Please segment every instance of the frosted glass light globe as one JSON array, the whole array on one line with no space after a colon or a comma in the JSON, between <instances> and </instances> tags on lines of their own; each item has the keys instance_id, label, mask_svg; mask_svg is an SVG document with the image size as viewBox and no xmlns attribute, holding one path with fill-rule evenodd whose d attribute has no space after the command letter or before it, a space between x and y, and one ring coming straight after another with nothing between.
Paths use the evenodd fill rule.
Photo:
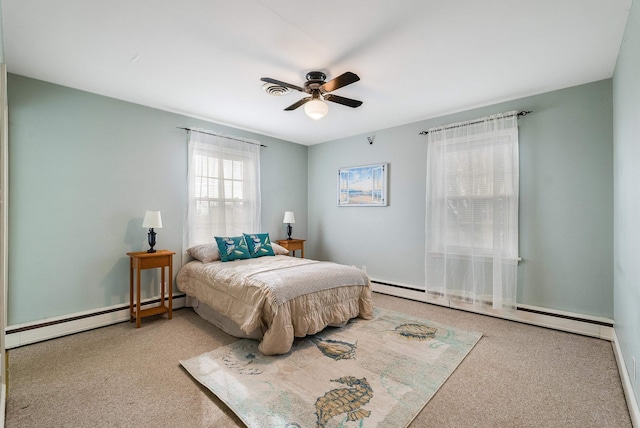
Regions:
<instances>
[{"instance_id":1,"label":"frosted glass light globe","mask_svg":"<svg viewBox=\"0 0 640 428\"><path fill-rule=\"evenodd\" d=\"M304 109L306 114L313 119L316 120L323 118L328 112L328 105L323 101L319 99L313 99L304 104Z\"/></svg>"}]
</instances>

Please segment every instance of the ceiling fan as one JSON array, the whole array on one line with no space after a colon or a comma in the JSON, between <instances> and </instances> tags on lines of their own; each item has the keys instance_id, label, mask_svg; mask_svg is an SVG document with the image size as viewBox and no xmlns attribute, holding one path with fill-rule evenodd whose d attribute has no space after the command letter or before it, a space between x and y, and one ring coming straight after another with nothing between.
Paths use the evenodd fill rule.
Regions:
<instances>
[{"instance_id":1,"label":"ceiling fan","mask_svg":"<svg viewBox=\"0 0 640 428\"><path fill-rule=\"evenodd\" d=\"M323 101L329 101L355 108L361 106L363 101L360 101L335 95L330 93L342 87L359 81L360 79L357 75L351 72L347 72L325 83L326 76L323 72L317 71L311 71L306 76L307 80L302 87L291 84L270 78L262 77L261 81L306 93L310 95L304 98L284 109L286 111L294 110L305 104L305 113L312 118L317 120L325 116L328 111L328 105Z\"/></svg>"}]
</instances>

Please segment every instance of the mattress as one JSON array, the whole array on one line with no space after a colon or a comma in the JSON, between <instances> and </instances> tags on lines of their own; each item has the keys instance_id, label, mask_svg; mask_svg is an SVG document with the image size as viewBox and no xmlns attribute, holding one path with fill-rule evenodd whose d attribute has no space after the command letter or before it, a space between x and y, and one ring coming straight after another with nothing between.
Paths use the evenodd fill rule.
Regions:
<instances>
[{"instance_id":1,"label":"mattress","mask_svg":"<svg viewBox=\"0 0 640 428\"><path fill-rule=\"evenodd\" d=\"M225 325L222 320L215 324L237 337L262 337L259 350L267 355L288 353L295 338L316 333L328 326L340 326L355 317L370 319L373 314L370 280L365 273L355 267L306 259L302 259L279 255L227 262L216 261L208 263L193 261L188 263L179 270L176 281L178 289L202 303L218 315L233 322L235 326Z\"/></svg>"}]
</instances>

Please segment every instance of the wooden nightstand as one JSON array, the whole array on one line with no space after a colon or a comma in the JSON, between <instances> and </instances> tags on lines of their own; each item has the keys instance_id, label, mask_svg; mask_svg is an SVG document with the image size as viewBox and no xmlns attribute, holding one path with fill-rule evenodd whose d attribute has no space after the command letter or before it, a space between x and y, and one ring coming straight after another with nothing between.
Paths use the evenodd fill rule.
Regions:
<instances>
[{"instance_id":1,"label":"wooden nightstand","mask_svg":"<svg viewBox=\"0 0 640 428\"><path fill-rule=\"evenodd\" d=\"M301 258L304 258L304 244L305 240L299 239L295 239L291 238L293 239L278 240L275 242L290 251L290 256L295 256L295 250L301 250Z\"/></svg>"},{"instance_id":2,"label":"wooden nightstand","mask_svg":"<svg viewBox=\"0 0 640 428\"><path fill-rule=\"evenodd\" d=\"M168 319L172 319L172 299L173 255L176 253L166 250L158 250L154 253L140 252L131 252L126 254L130 257L130 322L136 321L136 328L140 327L141 318L149 316L167 313ZM141 309L140 282L142 269L161 268L161 289L160 306L154 307L147 309ZM169 291L168 306L165 306L165 268L168 268L168 281L167 285ZM137 282L135 306L134 303L134 289ZM136 271L136 280L134 283L134 271Z\"/></svg>"}]
</instances>

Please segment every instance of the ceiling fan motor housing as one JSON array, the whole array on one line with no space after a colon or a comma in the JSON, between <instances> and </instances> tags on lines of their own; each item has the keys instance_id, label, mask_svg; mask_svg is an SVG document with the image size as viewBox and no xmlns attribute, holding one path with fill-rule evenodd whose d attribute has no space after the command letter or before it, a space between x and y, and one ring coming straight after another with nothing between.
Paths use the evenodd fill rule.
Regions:
<instances>
[{"instance_id":1,"label":"ceiling fan motor housing","mask_svg":"<svg viewBox=\"0 0 640 428\"><path fill-rule=\"evenodd\" d=\"M324 73L316 71L312 71L306 74L307 81L304 84L305 91L310 94L315 95L314 98L317 98L320 91L320 86L325 83L326 76Z\"/></svg>"},{"instance_id":2,"label":"ceiling fan motor housing","mask_svg":"<svg viewBox=\"0 0 640 428\"><path fill-rule=\"evenodd\" d=\"M323 73L318 71L309 71L311 72L307 73L306 78L309 81L319 81L324 82L327 76Z\"/></svg>"}]
</instances>

